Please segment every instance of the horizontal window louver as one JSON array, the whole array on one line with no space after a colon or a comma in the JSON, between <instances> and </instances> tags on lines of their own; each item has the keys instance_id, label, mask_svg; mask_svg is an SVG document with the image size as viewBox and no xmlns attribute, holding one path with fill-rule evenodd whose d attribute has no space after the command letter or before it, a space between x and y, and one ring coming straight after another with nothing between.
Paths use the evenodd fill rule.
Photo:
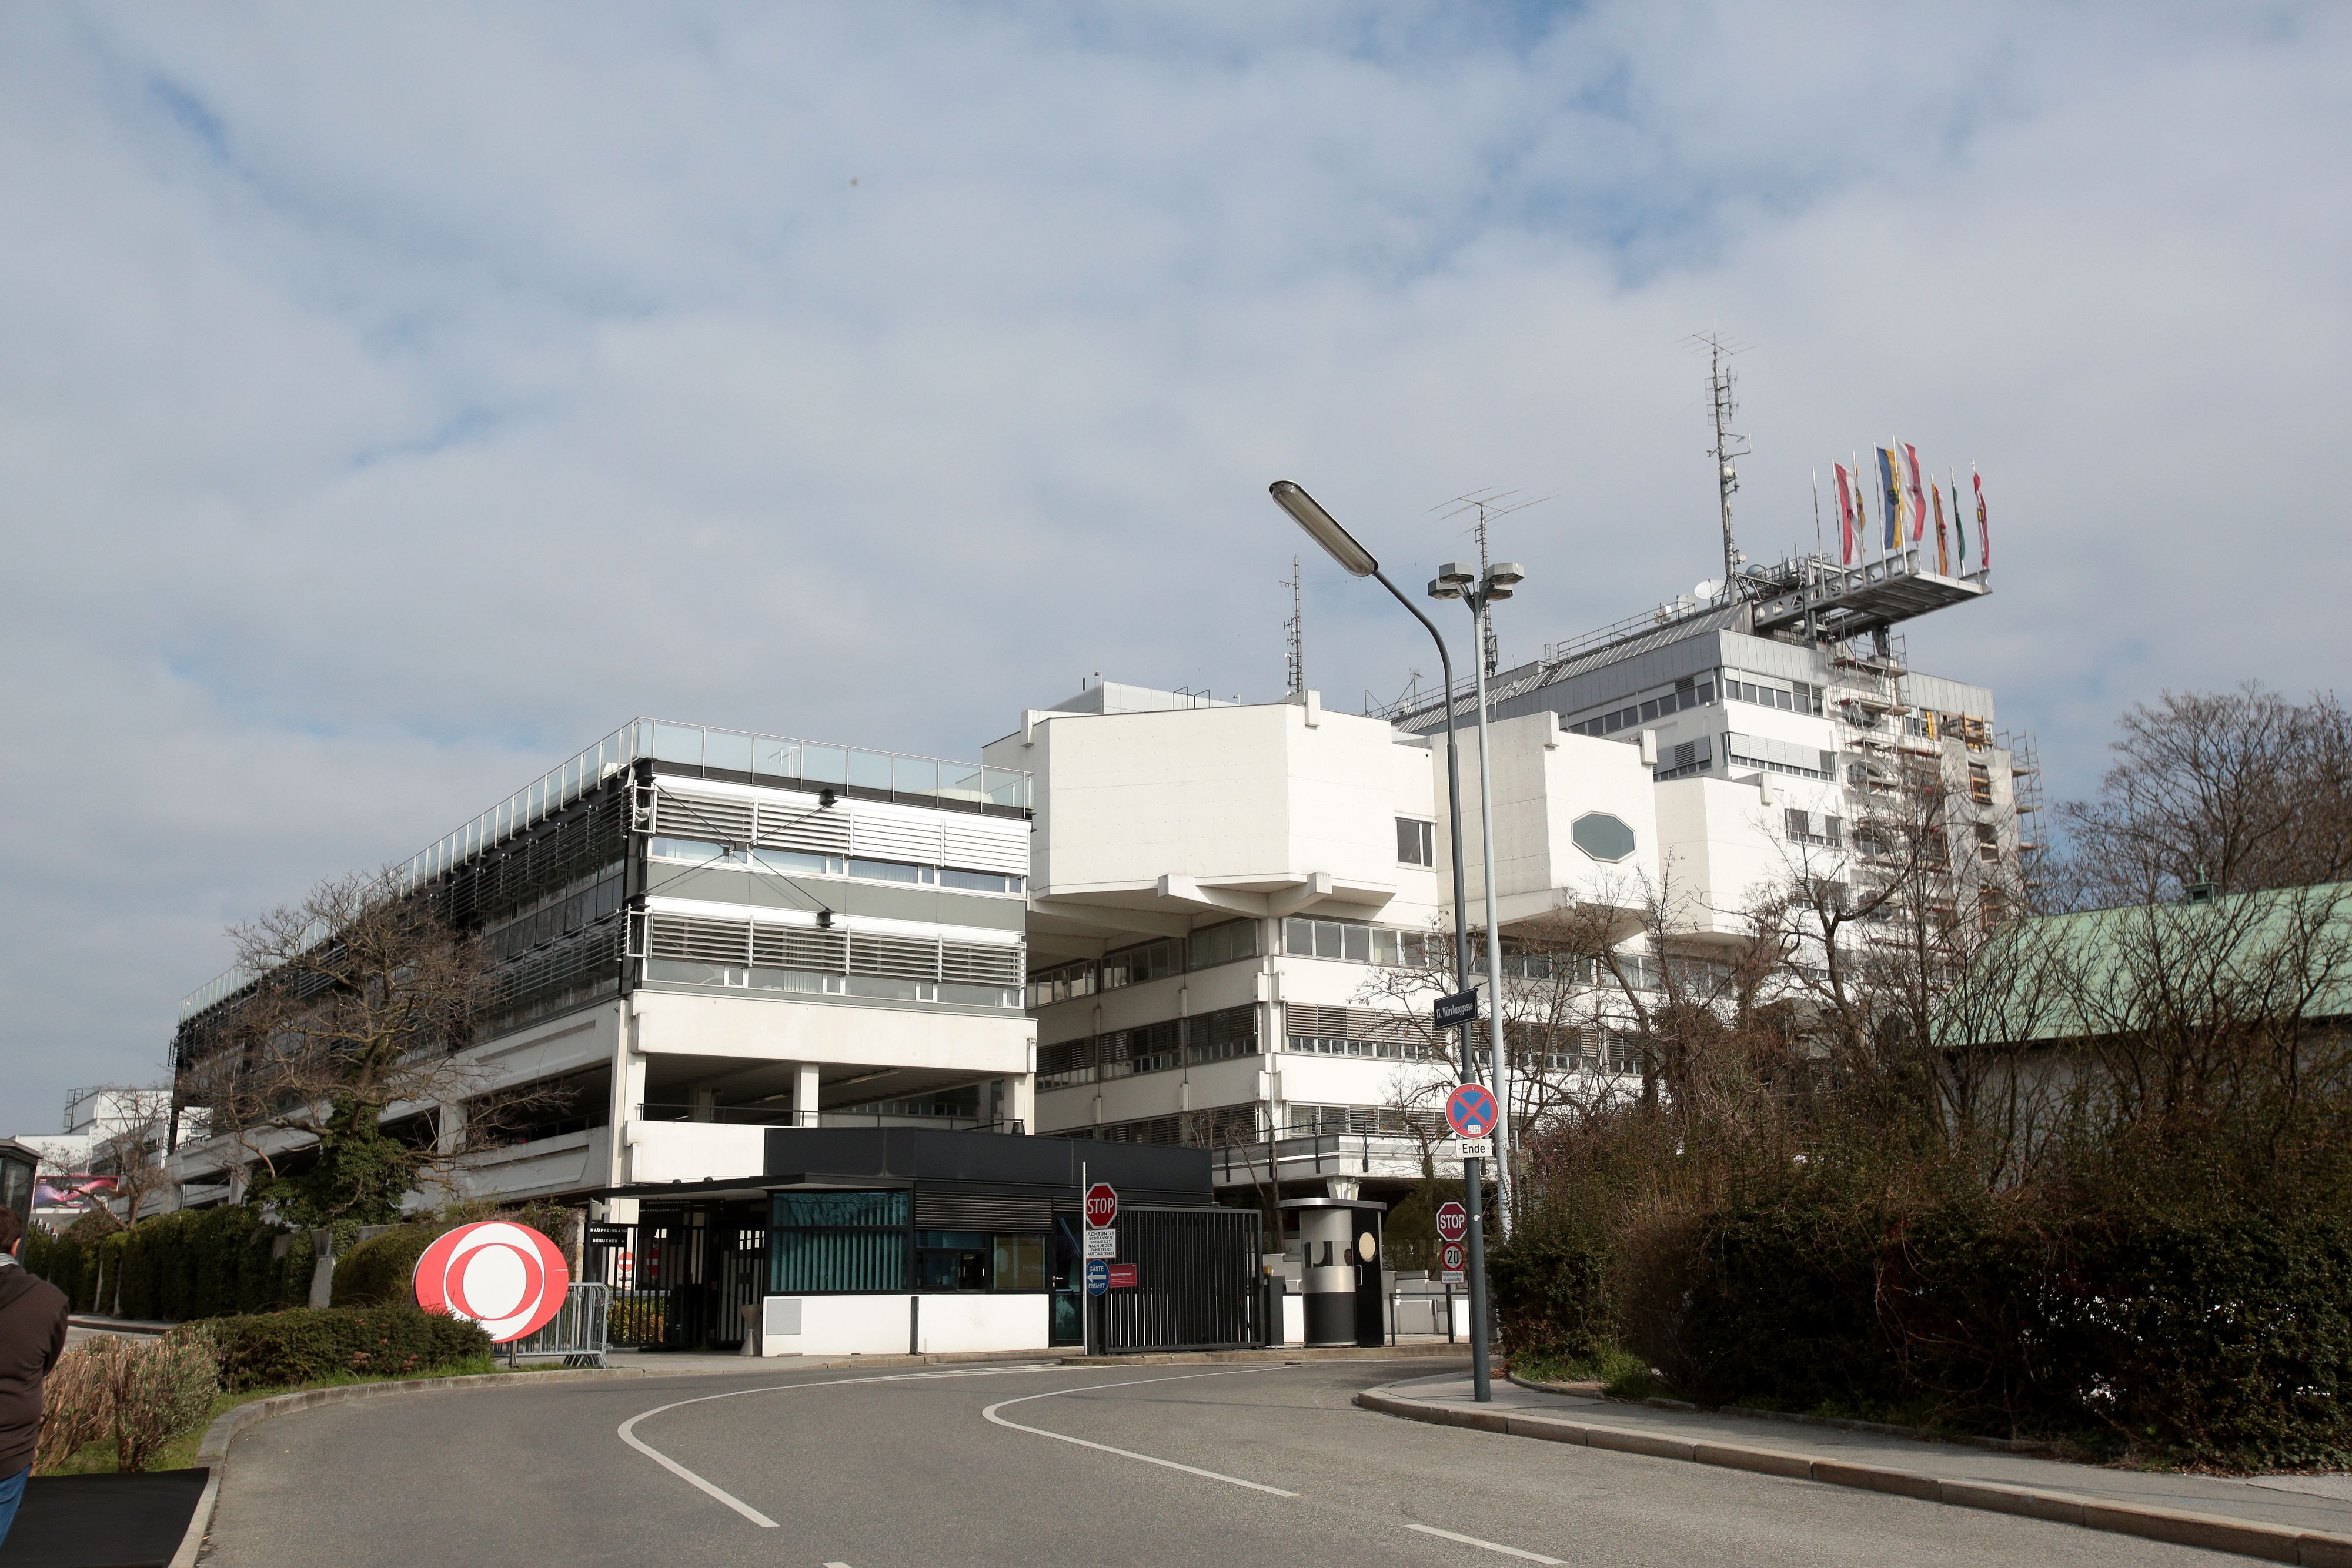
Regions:
<instances>
[{"instance_id":1,"label":"horizontal window louver","mask_svg":"<svg viewBox=\"0 0 2352 1568\"><path fill-rule=\"evenodd\" d=\"M751 843L754 831L754 807L749 800L683 794L667 789L656 790L655 832L669 836L706 840L740 845Z\"/></svg>"},{"instance_id":2,"label":"horizontal window louver","mask_svg":"<svg viewBox=\"0 0 2352 1568\"><path fill-rule=\"evenodd\" d=\"M947 865L1017 875L1029 874L1030 836L1027 824L982 819L968 823L949 821L944 829L944 861Z\"/></svg>"},{"instance_id":3,"label":"horizontal window louver","mask_svg":"<svg viewBox=\"0 0 2352 1568\"><path fill-rule=\"evenodd\" d=\"M845 971L847 943L845 933L761 924L752 926L752 962L757 965L839 974Z\"/></svg>"},{"instance_id":4,"label":"horizontal window louver","mask_svg":"<svg viewBox=\"0 0 2352 1568\"><path fill-rule=\"evenodd\" d=\"M661 913L655 913L648 921L646 955L653 957L676 958L740 965L750 962L751 923Z\"/></svg>"},{"instance_id":5,"label":"horizontal window louver","mask_svg":"<svg viewBox=\"0 0 2352 1568\"><path fill-rule=\"evenodd\" d=\"M1286 1032L1289 1037L1388 1042L1419 1047L1428 1039L1413 1021L1400 1015L1368 1009L1298 1004L1285 1004Z\"/></svg>"},{"instance_id":6,"label":"horizontal window louver","mask_svg":"<svg viewBox=\"0 0 2352 1568\"><path fill-rule=\"evenodd\" d=\"M992 1195L952 1190L941 1191L918 1188L914 1200L915 1224L921 1228L1023 1232L1035 1233L1052 1230L1051 1201L1045 1198Z\"/></svg>"},{"instance_id":7,"label":"horizontal window louver","mask_svg":"<svg viewBox=\"0 0 2352 1568\"><path fill-rule=\"evenodd\" d=\"M940 967L940 945L936 940L852 934L849 942L849 972L853 974L921 980L937 980Z\"/></svg>"},{"instance_id":8,"label":"horizontal window louver","mask_svg":"<svg viewBox=\"0 0 2352 1568\"><path fill-rule=\"evenodd\" d=\"M843 807L821 808L808 805L761 802L758 809L755 841L761 847L790 849L816 853L846 854L851 834L850 821Z\"/></svg>"},{"instance_id":9,"label":"horizontal window louver","mask_svg":"<svg viewBox=\"0 0 2352 1568\"><path fill-rule=\"evenodd\" d=\"M1010 946L987 946L945 943L941 954L941 973L943 979L971 983L1012 986L1022 984L1024 976L1023 948Z\"/></svg>"},{"instance_id":10,"label":"horizontal window louver","mask_svg":"<svg viewBox=\"0 0 2352 1568\"><path fill-rule=\"evenodd\" d=\"M852 820L853 852L862 856L935 865L941 862L942 837L940 821L935 814L890 811L885 808L864 807L856 810Z\"/></svg>"}]
</instances>

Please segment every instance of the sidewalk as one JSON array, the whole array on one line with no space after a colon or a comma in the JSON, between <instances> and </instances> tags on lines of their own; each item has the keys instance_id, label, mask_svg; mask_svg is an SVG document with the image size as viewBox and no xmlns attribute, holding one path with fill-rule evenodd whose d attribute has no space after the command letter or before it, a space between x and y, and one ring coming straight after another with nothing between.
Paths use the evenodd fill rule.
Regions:
<instances>
[{"instance_id":1,"label":"sidewalk","mask_svg":"<svg viewBox=\"0 0 2352 1568\"><path fill-rule=\"evenodd\" d=\"M2343 1476L2280 1476L2253 1480L2107 1469L1943 1443L1754 1419L1735 1414L1672 1410L1534 1390L1496 1379L1490 1405L1475 1404L1466 1375L1402 1380L1358 1395L1359 1406L1408 1418L1889 1492L2290 1563L2352 1568L2352 1482Z\"/></svg>"}]
</instances>

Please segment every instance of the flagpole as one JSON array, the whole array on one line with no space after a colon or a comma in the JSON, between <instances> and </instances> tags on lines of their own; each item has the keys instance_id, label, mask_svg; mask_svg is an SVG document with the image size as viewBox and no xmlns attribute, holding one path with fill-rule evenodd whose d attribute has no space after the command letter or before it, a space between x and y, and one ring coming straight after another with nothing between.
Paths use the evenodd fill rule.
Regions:
<instances>
[{"instance_id":1,"label":"flagpole","mask_svg":"<svg viewBox=\"0 0 2352 1568\"><path fill-rule=\"evenodd\" d=\"M1816 536L1816 559L1822 559L1824 550L1821 515L1821 501L1818 476L1818 465L1814 465L1811 470L1811 477L1813 509Z\"/></svg>"}]
</instances>

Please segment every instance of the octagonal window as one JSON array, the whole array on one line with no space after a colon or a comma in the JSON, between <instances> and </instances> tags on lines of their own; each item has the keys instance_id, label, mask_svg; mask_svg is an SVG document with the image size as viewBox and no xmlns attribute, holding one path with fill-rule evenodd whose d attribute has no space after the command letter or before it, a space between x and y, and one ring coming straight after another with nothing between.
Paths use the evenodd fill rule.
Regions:
<instances>
[{"instance_id":1,"label":"octagonal window","mask_svg":"<svg viewBox=\"0 0 2352 1568\"><path fill-rule=\"evenodd\" d=\"M1634 831L1621 819L1610 813L1591 812L1579 817L1571 823L1571 839L1576 847L1596 861L1618 862L1633 853L1636 845Z\"/></svg>"}]
</instances>

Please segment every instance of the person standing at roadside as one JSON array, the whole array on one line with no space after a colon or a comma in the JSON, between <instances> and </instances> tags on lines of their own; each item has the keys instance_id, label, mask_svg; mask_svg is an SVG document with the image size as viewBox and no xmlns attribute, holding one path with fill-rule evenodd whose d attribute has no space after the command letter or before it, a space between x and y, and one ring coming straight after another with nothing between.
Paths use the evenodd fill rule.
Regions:
<instances>
[{"instance_id":1,"label":"person standing at roadside","mask_svg":"<svg viewBox=\"0 0 2352 1568\"><path fill-rule=\"evenodd\" d=\"M0 1542L5 1543L30 1473L41 1416L43 1381L64 1350L68 1333L68 1303L62 1292L23 1270L24 1221L13 1208L0 1207Z\"/></svg>"}]
</instances>

